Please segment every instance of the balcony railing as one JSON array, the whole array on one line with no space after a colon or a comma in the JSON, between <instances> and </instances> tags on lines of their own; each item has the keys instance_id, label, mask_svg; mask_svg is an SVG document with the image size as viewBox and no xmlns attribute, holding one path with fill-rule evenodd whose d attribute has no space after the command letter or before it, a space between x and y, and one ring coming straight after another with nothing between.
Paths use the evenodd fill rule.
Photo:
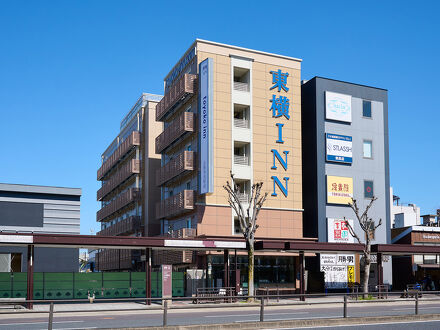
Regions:
<instances>
[{"instance_id":1,"label":"balcony railing","mask_svg":"<svg viewBox=\"0 0 440 330\"><path fill-rule=\"evenodd\" d=\"M174 230L166 235L167 237L176 238L186 238L195 237L197 232L195 228L182 228L178 230Z\"/></svg>"},{"instance_id":2,"label":"balcony railing","mask_svg":"<svg viewBox=\"0 0 440 330\"><path fill-rule=\"evenodd\" d=\"M194 190L185 190L160 202L156 204L156 218L158 219L168 217L172 217L180 214L194 209Z\"/></svg>"},{"instance_id":3,"label":"balcony railing","mask_svg":"<svg viewBox=\"0 0 440 330\"><path fill-rule=\"evenodd\" d=\"M97 269L100 271L109 270L130 269L134 266L132 260L140 260L140 254L137 250L118 249L116 250L110 249L108 250L104 250L98 253L95 259Z\"/></svg>"},{"instance_id":4,"label":"balcony railing","mask_svg":"<svg viewBox=\"0 0 440 330\"><path fill-rule=\"evenodd\" d=\"M98 236L114 236L131 234L141 229L142 228L141 219L139 216L131 216L118 222L98 232L97 233Z\"/></svg>"},{"instance_id":5,"label":"balcony railing","mask_svg":"<svg viewBox=\"0 0 440 330\"><path fill-rule=\"evenodd\" d=\"M184 74L168 91L162 99L156 106L156 121L160 121L182 100L187 96L196 92L196 83L197 75L189 74Z\"/></svg>"},{"instance_id":6,"label":"balcony railing","mask_svg":"<svg viewBox=\"0 0 440 330\"><path fill-rule=\"evenodd\" d=\"M249 195L246 193L237 193L237 196L240 202L243 203L249 203Z\"/></svg>"},{"instance_id":7,"label":"balcony railing","mask_svg":"<svg viewBox=\"0 0 440 330\"><path fill-rule=\"evenodd\" d=\"M234 127L241 128L249 129L249 120L245 119L234 118Z\"/></svg>"},{"instance_id":8,"label":"balcony railing","mask_svg":"<svg viewBox=\"0 0 440 330\"><path fill-rule=\"evenodd\" d=\"M178 176L184 172L191 171L195 169L195 157L196 153L193 151L184 151L175 158L170 161L165 165L156 171L156 185L159 186Z\"/></svg>"},{"instance_id":9,"label":"balcony railing","mask_svg":"<svg viewBox=\"0 0 440 330\"><path fill-rule=\"evenodd\" d=\"M155 147L156 153L160 153L166 148L180 137L187 132L194 132L195 130L196 114L191 112L183 112L180 116L175 119L155 140Z\"/></svg>"},{"instance_id":10,"label":"balcony railing","mask_svg":"<svg viewBox=\"0 0 440 330\"><path fill-rule=\"evenodd\" d=\"M135 188L131 188L121 194L114 200L97 212L97 221L101 221L106 218L112 215L129 204L140 199L140 189Z\"/></svg>"},{"instance_id":11,"label":"balcony railing","mask_svg":"<svg viewBox=\"0 0 440 330\"><path fill-rule=\"evenodd\" d=\"M139 131L135 131L121 143L115 151L102 165L99 169L97 173L97 180L101 180L114 165L126 154L135 146L139 146L141 142L141 136Z\"/></svg>"},{"instance_id":12,"label":"balcony railing","mask_svg":"<svg viewBox=\"0 0 440 330\"><path fill-rule=\"evenodd\" d=\"M248 166L249 164L249 157L244 155L234 155L234 164L240 165L244 165Z\"/></svg>"},{"instance_id":13,"label":"balcony railing","mask_svg":"<svg viewBox=\"0 0 440 330\"><path fill-rule=\"evenodd\" d=\"M233 87L234 85L234 90L239 91L245 92L249 92L250 90L249 84L248 83L238 82L234 81Z\"/></svg>"},{"instance_id":14,"label":"balcony railing","mask_svg":"<svg viewBox=\"0 0 440 330\"><path fill-rule=\"evenodd\" d=\"M100 201L112 191L129 178L133 174L140 174L140 160L132 159L125 164L114 173L111 177L97 192L97 200Z\"/></svg>"}]
</instances>

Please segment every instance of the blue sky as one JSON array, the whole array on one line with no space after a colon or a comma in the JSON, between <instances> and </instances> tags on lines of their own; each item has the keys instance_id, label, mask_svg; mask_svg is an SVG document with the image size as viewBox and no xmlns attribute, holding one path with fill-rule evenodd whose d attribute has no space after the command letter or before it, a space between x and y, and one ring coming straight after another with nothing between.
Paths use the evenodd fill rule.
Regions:
<instances>
[{"instance_id":1,"label":"blue sky","mask_svg":"<svg viewBox=\"0 0 440 330\"><path fill-rule=\"evenodd\" d=\"M440 26L437 15L440 9L438 2L372 1L365 2L343 1L248 1L166 1L0 1L0 151L0 182L79 187L83 189L81 213L81 233L99 230L95 219L98 208L96 172L100 164L100 155L117 133L120 121L142 92L162 93L164 76L197 37L224 43L302 58L302 79L308 79L316 75L389 89L389 119L391 183L402 202L413 202L422 207L422 213L430 213L440 206L439 106L437 102L439 69L439 40Z\"/></svg>"}]
</instances>

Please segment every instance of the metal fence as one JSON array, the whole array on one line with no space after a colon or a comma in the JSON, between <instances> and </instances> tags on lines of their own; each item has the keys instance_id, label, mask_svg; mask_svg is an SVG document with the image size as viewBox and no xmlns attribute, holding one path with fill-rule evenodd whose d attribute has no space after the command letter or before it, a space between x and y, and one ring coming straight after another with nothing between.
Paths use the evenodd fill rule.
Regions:
<instances>
[{"instance_id":1,"label":"metal fence","mask_svg":"<svg viewBox=\"0 0 440 330\"><path fill-rule=\"evenodd\" d=\"M416 293L413 298L402 298L409 292L405 291L402 292L389 292L387 299L375 300L358 300L362 294L355 295L355 293L347 294L303 294L281 295L273 295L269 297L270 300L275 299L282 302L276 303L270 303L267 296L239 296L235 295L227 296L222 293L217 296L211 295L208 299L213 302L224 302L227 300L233 302L242 302L238 304L214 304L198 305L197 308L238 308L259 307L259 322L265 322L265 307L286 306L296 306L305 305L304 301L307 300L307 305L318 305L341 304L341 318L348 318L348 306L352 304L383 303L400 302L405 301L414 303L414 312L409 314L419 315L420 296ZM106 300L106 302L155 302L162 305L150 306L148 310L163 310L162 326L168 325L168 314L170 310L177 309L194 309L195 307L191 304L176 306L169 306L169 302L178 301L191 301L196 304L196 297L183 297L179 298L136 298L116 299ZM76 303L80 301L90 303L87 298L82 300L23 300L19 302L15 300L1 300L0 304L29 305L40 303L49 304L49 312L39 312L40 313L48 313L48 329L52 329L55 310L55 304ZM440 302L440 291L429 291L425 292L419 291L417 293L434 295L436 298L424 298L423 302L435 301ZM312 301L317 297L343 297L340 301ZM77 313L79 310L63 310L59 313ZM380 299L380 292L369 293L369 295ZM90 308L80 312L96 312L96 310ZM99 312L114 311L114 309L101 309L100 307ZM251 300L255 303L242 303ZM18 311L14 311L10 313L16 315ZM98 303L104 303L101 299ZM130 310L141 310L139 308ZM124 309L125 312L131 309Z\"/></svg>"}]
</instances>

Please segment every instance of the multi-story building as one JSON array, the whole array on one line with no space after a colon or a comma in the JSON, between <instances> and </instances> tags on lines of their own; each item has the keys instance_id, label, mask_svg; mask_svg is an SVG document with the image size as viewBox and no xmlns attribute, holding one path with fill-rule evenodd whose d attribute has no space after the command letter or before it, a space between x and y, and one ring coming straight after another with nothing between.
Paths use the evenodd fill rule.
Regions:
<instances>
[{"instance_id":1,"label":"multi-story building","mask_svg":"<svg viewBox=\"0 0 440 330\"><path fill-rule=\"evenodd\" d=\"M382 225L378 227L373 238L373 244L382 243L390 243L390 193L389 170L388 125L387 90L319 77L315 77L302 85L303 178L304 182L303 192L304 208L304 235L308 237L318 237L320 242L355 242L345 225L344 218L348 219L362 239L363 232L355 218L354 213L348 205L352 197L356 200L360 209L364 209L374 195L377 199L368 214L372 219L371 226L377 225L382 218ZM342 260L342 264L334 264L335 272L341 270L347 275L347 271L338 266L357 266L356 282L359 282L359 256L353 256L349 263L345 262L348 258L329 258L329 260ZM391 263L388 257L384 261L384 283L391 284ZM371 270L371 284L375 283L377 267L373 264ZM330 269L328 278L337 277L329 267L325 269ZM321 256L321 264L327 256Z\"/></svg>"},{"instance_id":2,"label":"multi-story building","mask_svg":"<svg viewBox=\"0 0 440 330\"><path fill-rule=\"evenodd\" d=\"M0 183L0 231L4 233L29 233L66 234L80 234L80 206L81 188L71 188ZM34 270L38 272L73 272L78 271L78 249L36 247L34 253ZM20 247L0 247L0 272L18 272L25 271L27 266L27 249Z\"/></svg>"},{"instance_id":3,"label":"multi-story building","mask_svg":"<svg viewBox=\"0 0 440 330\"><path fill-rule=\"evenodd\" d=\"M393 194L393 190L394 189L390 188L390 201L392 197L391 212L391 228L399 228L411 226L415 226L420 224L420 207L418 207L413 203L401 203L399 197Z\"/></svg>"},{"instance_id":4,"label":"multi-story building","mask_svg":"<svg viewBox=\"0 0 440 330\"><path fill-rule=\"evenodd\" d=\"M153 138L162 131L162 123L155 121L155 107L161 96L149 94L143 94L121 122L119 133L102 155L102 164L97 173L97 179L102 182L102 186L97 192L97 200L101 202L101 208L97 213L97 221L101 223L101 230L96 235L109 236L127 235L134 236L152 236L160 234L160 225L154 216L155 204L160 198L160 189L156 187L154 179L157 170L160 166L160 155L155 153ZM97 270L117 270L122 269L133 270L142 268L141 251L135 250L101 250L96 256L95 261Z\"/></svg>"},{"instance_id":5,"label":"multi-story building","mask_svg":"<svg viewBox=\"0 0 440 330\"><path fill-rule=\"evenodd\" d=\"M162 168L158 171L157 184L161 189L161 201L157 203L156 218L161 222L161 233L177 236L185 235L242 237L235 215L229 206L227 193L223 187L230 178L231 170L241 190L241 199L244 204L248 203L252 185L257 182L263 182L263 190L269 193L267 200L259 215L256 237L299 239L303 237L301 129L301 95L300 88L301 60L294 58L197 39L185 53L165 78L164 98L156 105L156 120L164 122L164 131L155 139L156 152L161 154ZM283 269L286 282L294 282L294 255L283 254L289 257L266 256L257 263L257 275L260 265L267 273L259 272L266 282L275 280L275 276L267 267L278 265ZM213 255L198 254L198 264L208 265L222 262Z\"/></svg>"}]
</instances>

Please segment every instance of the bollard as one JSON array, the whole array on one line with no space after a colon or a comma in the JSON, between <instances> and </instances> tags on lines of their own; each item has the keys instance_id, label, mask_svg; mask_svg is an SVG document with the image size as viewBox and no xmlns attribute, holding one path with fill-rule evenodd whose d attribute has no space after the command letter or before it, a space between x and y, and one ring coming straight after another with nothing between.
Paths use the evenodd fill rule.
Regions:
<instances>
[{"instance_id":1,"label":"bollard","mask_svg":"<svg viewBox=\"0 0 440 330\"><path fill-rule=\"evenodd\" d=\"M416 292L415 297L415 315L418 315L419 313L419 307L418 292Z\"/></svg>"},{"instance_id":2,"label":"bollard","mask_svg":"<svg viewBox=\"0 0 440 330\"><path fill-rule=\"evenodd\" d=\"M344 295L344 299L343 312L343 317L346 318L347 318L347 295Z\"/></svg>"},{"instance_id":3,"label":"bollard","mask_svg":"<svg viewBox=\"0 0 440 330\"><path fill-rule=\"evenodd\" d=\"M260 322L263 322L264 320L264 297L261 298L260 311Z\"/></svg>"},{"instance_id":4,"label":"bollard","mask_svg":"<svg viewBox=\"0 0 440 330\"><path fill-rule=\"evenodd\" d=\"M52 301L50 304L49 314L48 329L48 330L52 330L53 326L53 313L54 305Z\"/></svg>"},{"instance_id":5,"label":"bollard","mask_svg":"<svg viewBox=\"0 0 440 330\"><path fill-rule=\"evenodd\" d=\"M168 306L167 308L168 302L169 301L165 300L164 301L163 310L164 308L163 317L163 326L167 326L167 312Z\"/></svg>"}]
</instances>

